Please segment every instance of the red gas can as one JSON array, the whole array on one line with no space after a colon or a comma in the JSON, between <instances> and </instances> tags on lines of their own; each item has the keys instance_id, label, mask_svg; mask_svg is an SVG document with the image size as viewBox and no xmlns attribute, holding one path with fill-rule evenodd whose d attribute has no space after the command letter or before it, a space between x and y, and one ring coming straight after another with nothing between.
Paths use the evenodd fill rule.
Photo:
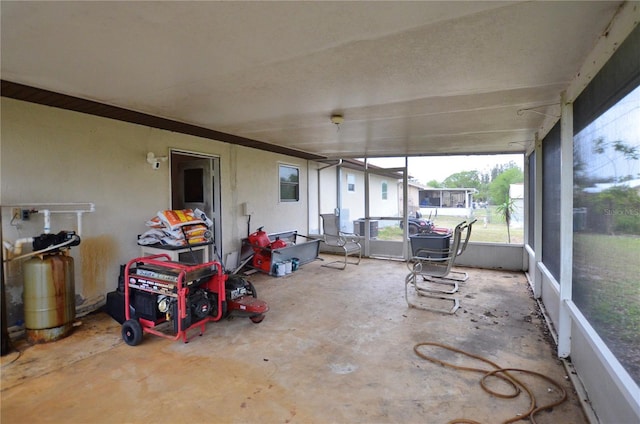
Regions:
<instances>
[{"instance_id":1,"label":"red gas can","mask_svg":"<svg viewBox=\"0 0 640 424\"><path fill-rule=\"evenodd\" d=\"M268 237L267 233L262 230L261 226L257 231L249 235L248 239L251 245L253 246L254 252L259 253L271 243Z\"/></svg>"},{"instance_id":2,"label":"red gas can","mask_svg":"<svg viewBox=\"0 0 640 424\"><path fill-rule=\"evenodd\" d=\"M270 243L270 249L275 249L282 248L287 246L286 242L278 238L274 241L275 242Z\"/></svg>"},{"instance_id":3,"label":"red gas can","mask_svg":"<svg viewBox=\"0 0 640 424\"><path fill-rule=\"evenodd\" d=\"M270 246L271 242L266 232L265 233L261 226L255 233L250 234L248 238L254 252L253 263L253 267L257 268L269 274L271 270L271 255Z\"/></svg>"}]
</instances>

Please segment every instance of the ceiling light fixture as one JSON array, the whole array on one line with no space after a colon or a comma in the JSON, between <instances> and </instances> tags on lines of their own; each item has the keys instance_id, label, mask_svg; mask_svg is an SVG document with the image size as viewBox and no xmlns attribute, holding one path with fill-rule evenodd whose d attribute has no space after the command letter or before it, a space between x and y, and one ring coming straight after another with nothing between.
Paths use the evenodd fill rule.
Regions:
<instances>
[{"instance_id":1,"label":"ceiling light fixture","mask_svg":"<svg viewBox=\"0 0 640 424\"><path fill-rule=\"evenodd\" d=\"M330 119L332 123L336 125L337 131L339 131L340 126L344 121L344 117L341 115L337 114L333 114Z\"/></svg>"}]
</instances>

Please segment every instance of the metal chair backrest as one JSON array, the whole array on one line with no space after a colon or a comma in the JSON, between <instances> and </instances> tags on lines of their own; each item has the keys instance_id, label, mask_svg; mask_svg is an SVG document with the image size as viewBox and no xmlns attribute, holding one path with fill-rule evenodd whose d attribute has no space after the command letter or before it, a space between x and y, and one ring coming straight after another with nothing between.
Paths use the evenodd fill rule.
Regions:
<instances>
[{"instance_id":1,"label":"metal chair backrest","mask_svg":"<svg viewBox=\"0 0 640 424\"><path fill-rule=\"evenodd\" d=\"M329 235L338 236L340 232L339 220L339 216L332 214L321 214L322 219L323 223L323 233Z\"/></svg>"}]
</instances>

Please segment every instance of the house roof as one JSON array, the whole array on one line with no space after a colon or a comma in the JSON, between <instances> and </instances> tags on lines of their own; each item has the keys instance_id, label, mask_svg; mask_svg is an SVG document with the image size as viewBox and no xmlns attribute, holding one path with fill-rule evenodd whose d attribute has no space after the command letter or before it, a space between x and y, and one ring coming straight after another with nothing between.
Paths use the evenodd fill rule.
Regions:
<instances>
[{"instance_id":1,"label":"house roof","mask_svg":"<svg viewBox=\"0 0 640 424\"><path fill-rule=\"evenodd\" d=\"M524 152L548 120L559 117L560 94L575 77L590 78L580 70L599 38L607 37L621 1L560 2L514 1L336 2L39 2L1 1L2 95L167 129L312 159L377 156ZM342 114L345 122L337 126L330 121L331 114Z\"/></svg>"},{"instance_id":2,"label":"house roof","mask_svg":"<svg viewBox=\"0 0 640 424\"><path fill-rule=\"evenodd\" d=\"M454 187L450 188L446 187L437 187L435 188L431 187L427 187L423 190L440 191L459 191L472 192L474 193L478 191L476 188L460 188Z\"/></svg>"}]
</instances>

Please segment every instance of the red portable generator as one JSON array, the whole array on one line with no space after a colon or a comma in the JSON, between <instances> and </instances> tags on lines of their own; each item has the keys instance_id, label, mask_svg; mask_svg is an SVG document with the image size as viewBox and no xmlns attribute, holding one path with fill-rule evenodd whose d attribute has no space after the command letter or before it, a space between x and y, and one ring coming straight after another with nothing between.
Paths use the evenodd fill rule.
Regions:
<instances>
[{"instance_id":1,"label":"red portable generator","mask_svg":"<svg viewBox=\"0 0 640 424\"><path fill-rule=\"evenodd\" d=\"M194 265L170 261L167 253L132 259L126 264L124 275L124 314L125 320L122 325L122 338L128 345L135 346L141 342L144 333L154 334L168 339L188 341L191 330L199 330L199 335L204 334L206 323L220 320L224 317L235 315L247 317L254 323L261 322L269 308L266 302L258 299L255 289L251 283L239 277L224 275L221 263L214 261Z\"/></svg>"}]
</instances>

